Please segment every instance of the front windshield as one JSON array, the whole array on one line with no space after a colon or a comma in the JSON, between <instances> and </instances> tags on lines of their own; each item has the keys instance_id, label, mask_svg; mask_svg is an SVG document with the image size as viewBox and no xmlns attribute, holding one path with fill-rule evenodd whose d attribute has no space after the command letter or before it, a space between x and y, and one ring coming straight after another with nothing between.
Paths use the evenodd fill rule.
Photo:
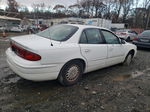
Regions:
<instances>
[{"instance_id":1,"label":"front windshield","mask_svg":"<svg viewBox=\"0 0 150 112\"><path fill-rule=\"evenodd\" d=\"M47 38L58 41L64 41L69 39L78 29L78 27L69 25L55 25L57 26L53 26L41 32L37 33L37 35Z\"/></svg>"}]
</instances>

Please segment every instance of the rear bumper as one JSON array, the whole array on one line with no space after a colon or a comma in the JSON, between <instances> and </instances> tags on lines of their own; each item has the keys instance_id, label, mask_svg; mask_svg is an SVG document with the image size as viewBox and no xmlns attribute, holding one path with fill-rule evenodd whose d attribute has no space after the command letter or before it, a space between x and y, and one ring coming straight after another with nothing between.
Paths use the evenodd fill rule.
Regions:
<instances>
[{"instance_id":1,"label":"rear bumper","mask_svg":"<svg viewBox=\"0 0 150 112\"><path fill-rule=\"evenodd\" d=\"M25 79L35 81L41 81L52 80L57 79L61 66L61 64L56 64L46 65L42 65L38 64L36 65L33 61L33 64L30 63L30 65L24 64L28 62L27 60L21 59L17 55L13 54L13 53L9 48L6 52L7 60L7 64L8 62L9 66L16 74Z\"/></svg>"},{"instance_id":2,"label":"rear bumper","mask_svg":"<svg viewBox=\"0 0 150 112\"><path fill-rule=\"evenodd\" d=\"M150 43L146 43L135 41L133 41L133 45L134 44L138 47L146 48L150 48Z\"/></svg>"}]
</instances>

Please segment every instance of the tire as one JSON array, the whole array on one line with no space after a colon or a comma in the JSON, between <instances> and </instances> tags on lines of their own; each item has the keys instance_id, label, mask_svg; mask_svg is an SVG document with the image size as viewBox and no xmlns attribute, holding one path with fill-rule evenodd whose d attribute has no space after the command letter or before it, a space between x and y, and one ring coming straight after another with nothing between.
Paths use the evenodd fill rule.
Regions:
<instances>
[{"instance_id":1,"label":"tire","mask_svg":"<svg viewBox=\"0 0 150 112\"><path fill-rule=\"evenodd\" d=\"M66 86L70 86L75 84L82 78L83 68L83 64L79 61L73 61L71 62L70 62L64 65L64 66L61 70L59 74L58 80L62 85Z\"/></svg>"},{"instance_id":2,"label":"tire","mask_svg":"<svg viewBox=\"0 0 150 112\"><path fill-rule=\"evenodd\" d=\"M128 66L129 66L132 61L133 57L133 54L129 52L125 59L125 62L124 60L123 65Z\"/></svg>"}]
</instances>

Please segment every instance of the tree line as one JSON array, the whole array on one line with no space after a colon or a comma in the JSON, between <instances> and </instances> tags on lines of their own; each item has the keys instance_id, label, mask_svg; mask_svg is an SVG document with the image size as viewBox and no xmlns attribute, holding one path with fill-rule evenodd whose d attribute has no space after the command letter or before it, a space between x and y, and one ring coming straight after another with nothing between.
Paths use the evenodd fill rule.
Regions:
<instances>
[{"instance_id":1,"label":"tree line","mask_svg":"<svg viewBox=\"0 0 150 112\"><path fill-rule=\"evenodd\" d=\"M150 0L144 0L140 2L138 1L140 0L79 0L81 1L78 0L76 4L71 5L67 7L63 6L65 5L58 4L53 7L49 5L45 5L44 3L38 4L32 4L32 12L31 10L30 12L28 7L23 5L19 5L16 1L17 0L8 0L8 5L5 10L6 11L1 11L1 15L13 16L21 18L27 17L25 18L37 19L41 18L45 19L56 18L71 17L90 18L99 18L110 19L115 23L126 23L130 25L132 27L137 27L146 28L150 27Z\"/></svg>"}]
</instances>

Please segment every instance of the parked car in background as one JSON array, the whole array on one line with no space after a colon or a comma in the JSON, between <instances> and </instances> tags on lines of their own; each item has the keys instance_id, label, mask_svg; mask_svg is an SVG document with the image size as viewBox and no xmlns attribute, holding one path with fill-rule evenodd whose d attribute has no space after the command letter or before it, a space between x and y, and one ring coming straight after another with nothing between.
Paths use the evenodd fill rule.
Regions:
<instances>
[{"instance_id":1,"label":"parked car in background","mask_svg":"<svg viewBox=\"0 0 150 112\"><path fill-rule=\"evenodd\" d=\"M48 26L46 25L41 25L43 24L39 25L39 27L40 25L39 30L42 31L48 28Z\"/></svg>"},{"instance_id":2,"label":"parked car in background","mask_svg":"<svg viewBox=\"0 0 150 112\"><path fill-rule=\"evenodd\" d=\"M82 25L75 25L69 24L63 25L59 25L53 26L43 31L33 35L29 35L18 37L20 36L11 38L11 47L7 49L6 53L7 55L7 61L10 67L15 73L24 78L30 80L37 81L41 81L58 79L60 83L66 86L75 84L80 80L83 74L89 72L120 63L125 63L123 64L129 65L133 59L136 55L137 50L135 45L128 43L123 40L119 38L113 33L107 29L94 26Z\"/></svg>"},{"instance_id":3,"label":"parked car in background","mask_svg":"<svg viewBox=\"0 0 150 112\"><path fill-rule=\"evenodd\" d=\"M68 24L68 21L62 21L58 24Z\"/></svg>"},{"instance_id":4,"label":"parked car in background","mask_svg":"<svg viewBox=\"0 0 150 112\"><path fill-rule=\"evenodd\" d=\"M33 29L39 29L40 26L38 25L31 25L30 28Z\"/></svg>"},{"instance_id":5,"label":"parked car in background","mask_svg":"<svg viewBox=\"0 0 150 112\"><path fill-rule=\"evenodd\" d=\"M138 47L149 48L150 48L150 30L147 30L145 31L140 34L139 34L137 38L134 38L133 43L134 44Z\"/></svg>"},{"instance_id":6,"label":"parked car in background","mask_svg":"<svg viewBox=\"0 0 150 112\"><path fill-rule=\"evenodd\" d=\"M6 27L2 26L0 26L0 32L2 32L6 30Z\"/></svg>"},{"instance_id":7,"label":"parked car in background","mask_svg":"<svg viewBox=\"0 0 150 112\"><path fill-rule=\"evenodd\" d=\"M132 30L128 29L121 29L123 30L118 30L116 31L116 35L121 38L126 40L127 41L132 41L134 38L138 36L138 33Z\"/></svg>"},{"instance_id":8,"label":"parked car in background","mask_svg":"<svg viewBox=\"0 0 150 112\"><path fill-rule=\"evenodd\" d=\"M35 34L39 32L40 27L37 25L32 25L27 28L28 34Z\"/></svg>"},{"instance_id":9,"label":"parked car in background","mask_svg":"<svg viewBox=\"0 0 150 112\"><path fill-rule=\"evenodd\" d=\"M38 31L42 31L48 28L48 26L46 25L41 24L37 24L35 25L29 26L27 30L29 34L33 34L32 33L34 34L40 32Z\"/></svg>"},{"instance_id":10,"label":"parked car in background","mask_svg":"<svg viewBox=\"0 0 150 112\"><path fill-rule=\"evenodd\" d=\"M23 32L24 30L19 24L18 26L14 26L9 30L12 32Z\"/></svg>"},{"instance_id":11,"label":"parked car in background","mask_svg":"<svg viewBox=\"0 0 150 112\"><path fill-rule=\"evenodd\" d=\"M115 27L111 27L110 30L114 33L116 34L116 31L119 29Z\"/></svg>"}]
</instances>

